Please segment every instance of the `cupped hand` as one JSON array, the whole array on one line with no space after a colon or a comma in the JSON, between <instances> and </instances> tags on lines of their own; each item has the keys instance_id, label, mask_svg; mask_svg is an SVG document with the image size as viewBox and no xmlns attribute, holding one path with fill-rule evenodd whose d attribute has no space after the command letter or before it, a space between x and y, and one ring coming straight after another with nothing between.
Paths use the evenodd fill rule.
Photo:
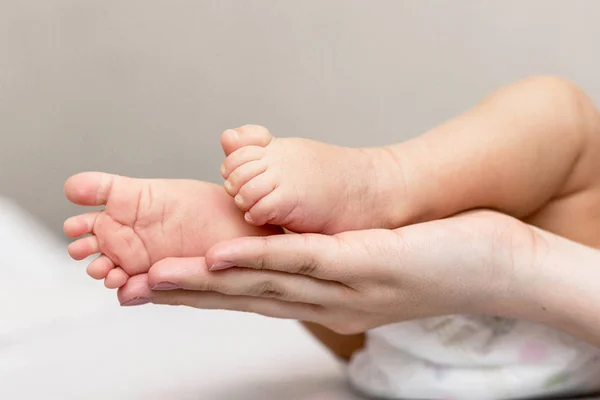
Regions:
<instances>
[{"instance_id":1,"label":"cupped hand","mask_svg":"<svg viewBox=\"0 0 600 400\"><path fill-rule=\"evenodd\" d=\"M521 304L518 297L527 292L523 287L529 273L546 251L544 232L505 215L489 211L476 211L445 219L405 227L395 230L372 230L348 232L332 236L309 234L294 234L240 238L218 243L207 252L206 257L162 260L153 266L148 274L132 278L118 294L122 303L137 304L150 301L156 304L182 305L208 309L223 309L252 312L274 317L289 318L318 323L340 333L357 333L379 326L410 319L457 313L494 313L511 312L511 304Z\"/></svg>"}]
</instances>

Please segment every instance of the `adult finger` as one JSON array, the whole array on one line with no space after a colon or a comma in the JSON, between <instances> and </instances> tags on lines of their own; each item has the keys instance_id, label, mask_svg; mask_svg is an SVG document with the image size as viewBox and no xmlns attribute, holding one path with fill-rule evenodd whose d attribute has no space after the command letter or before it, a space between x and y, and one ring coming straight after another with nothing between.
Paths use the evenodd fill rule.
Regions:
<instances>
[{"instance_id":1,"label":"adult finger","mask_svg":"<svg viewBox=\"0 0 600 400\"><path fill-rule=\"evenodd\" d=\"M210 309L227 310L256 313L269 317L291 319L315 322L319 320L324 309L320 306L311 304L288 302L275 299L270 299L257 297L239 296L232 296L214 292L198 292L182 290L173 290L175 291L155 292L151 303L158 304L184 306L194 307L200 309Z\"/></svg>"},{"instance_id":2,"label":"adult finger","mask_svg":"<svg viewBox=\"0 0 600 400\"><path fill-rule=\"evenodd\" d=\"M338 281L347 276L349 272L348 268L342 268L338 259L341 244L337 237L313 234L297 234L293 235L276 235L268 237L253 237L239 238L218 243L206 252L206 261L211 271L217 271L235 266L263 270L268 270L309 276L323 280Z\"/></svg>"},{"instance_id":3,"label":"adult finger","mask_svg":"<svg viewBox=\"0 0 600 400\"><path fill-rule=\"evenodd\" d=\"M345 304L348 300L349 291L353 290L337 282L321 280L307 276L266 270L262 271L240 268L234 268L222 271L209 271L203 256L194 258L170 258L162 260L152 266L148 274L148 284L154 291L181 289L192 291L217 292L228 295L273 298L293 302L301 302L325 305Z\"/></svg>"}]
</instances>

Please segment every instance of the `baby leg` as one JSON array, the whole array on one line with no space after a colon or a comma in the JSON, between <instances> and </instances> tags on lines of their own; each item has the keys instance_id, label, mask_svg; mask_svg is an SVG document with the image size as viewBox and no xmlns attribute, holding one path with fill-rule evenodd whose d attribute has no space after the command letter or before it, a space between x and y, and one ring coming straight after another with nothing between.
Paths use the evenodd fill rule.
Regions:
<instances>
[{"instance_id":1,"label":"baby leg","mask_svg":"<svg viewBox=\"0 0 600 400\"><path fill-rule=\"evenodd\" d=\"M598 114L589 99L575 86L559 78L539 77L514 83L492 94L469 111L422 135L402 143L379 148L353 149L297 138L274 138L264 127L248 126L226 131L221 140L227 157L222 167L226 190L235 200L236 205L246 213L246 221L255 225L272 224L281 225L293 231L335 233L347 230L375 228L395 228L408 224L441 218L474 208L493 208L523 219L540 215L548 206L560 203L566 214L575 208L570 199L576 197L584 210L594 205L592 200L577 196L597 184L596 173L600 165L593 153L600 150Z\"/></svg>"},{"instance_id":2,"label":"baby leg","mask_svg":"<svg viewBox=\"0 0 600 400\"><path fill-rule=\"evenodd\" d=\"M464 114L412 140L388 147L388 153L393 161L390 168L400 174L396 180L404 183L404 192L398 192L397 199L401 205L392 216L394 226L441 218L471 209L480 208L495 209L590 245L600 245L596 228L600 222L600 204L597 200L600 187L600 116L590 99L580 90L569 82L554 77L540 77L517 82L498 91Z\"/></svg>"}]
</instances>

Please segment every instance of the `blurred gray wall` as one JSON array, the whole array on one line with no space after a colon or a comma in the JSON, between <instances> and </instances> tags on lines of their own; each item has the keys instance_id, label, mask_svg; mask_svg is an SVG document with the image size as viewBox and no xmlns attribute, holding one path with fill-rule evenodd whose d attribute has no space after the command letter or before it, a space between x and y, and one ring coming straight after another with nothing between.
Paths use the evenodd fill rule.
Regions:
<instances>
[{"instance_id":1,"label":"blurred gray wall","mask_svg":"<svg viewBox=\"0 0 600 400\"><path fill-rule=\"evenodd\" d=\"M347 145L377 145L411 137L467 108L489 91L510 81L534 74L549 73L563 75L585 88L598 104L600 97L600 1L506 0L502 1L466 0L431 1L423 0L315 0L307 1L257 0L128 0L0 0L0 194L14 198L60 232L63 218L76 210L63 199L62 183L71 174L85 170L100 170L142 177L188 177L219 182L218 167L222 158L217 138L223 129L246 123L264 124L279 136L304 136Z\"/></svg>"}]
</instances>

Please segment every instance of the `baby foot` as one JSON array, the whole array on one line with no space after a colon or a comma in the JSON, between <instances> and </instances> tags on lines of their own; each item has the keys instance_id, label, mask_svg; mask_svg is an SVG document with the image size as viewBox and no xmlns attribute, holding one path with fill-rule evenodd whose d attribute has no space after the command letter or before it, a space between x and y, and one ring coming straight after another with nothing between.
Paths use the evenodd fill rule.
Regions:
<instances>
[{"instance_id":1,"label":"baby foot","mask_svg":"<svg viewBox=\"0 0 600 400\"><path fill-rule=\"evenodd\" d=\"M239 211L219 186L199 181L185 180L159 180L137 179L95 172L74 175L65 183L65 194L71 202L84 206L105 206L103 211L95 211L69 218L64 225L65 234L72 238L92 234L69 244L69 253L74 259L81 260L100 252L100 257L90 263L88 267L88 274L96 279L106 279L105 284L114 288L122 286L129 276L147 272L151 265L164 258L171 257L190 257L201 256L214 244L219 241L244 235L263 235L275 232L251 227L245 223Z\"/></svg>"},{"instance_id":2,"label":"baby foot","mask_svg":"<svg viewBox=\"0 0 600 400\"><path fill-rule=\"evenodd\" d=\"M389 156L383 149L355 149L336 146L301 138L273 138L266 128L248 125L234 130L228 130L223 133L221 141L227 157L220 170L226 180L225 189L234 199L236 204L245 214L245 221L256 226L267 224L280 225L291 231L334 234L342 231L375 228L387 228L389 224L385 208L394 207L388 194L391 181L388 170L383 167Z\"/></svg>"}]
</instances>

